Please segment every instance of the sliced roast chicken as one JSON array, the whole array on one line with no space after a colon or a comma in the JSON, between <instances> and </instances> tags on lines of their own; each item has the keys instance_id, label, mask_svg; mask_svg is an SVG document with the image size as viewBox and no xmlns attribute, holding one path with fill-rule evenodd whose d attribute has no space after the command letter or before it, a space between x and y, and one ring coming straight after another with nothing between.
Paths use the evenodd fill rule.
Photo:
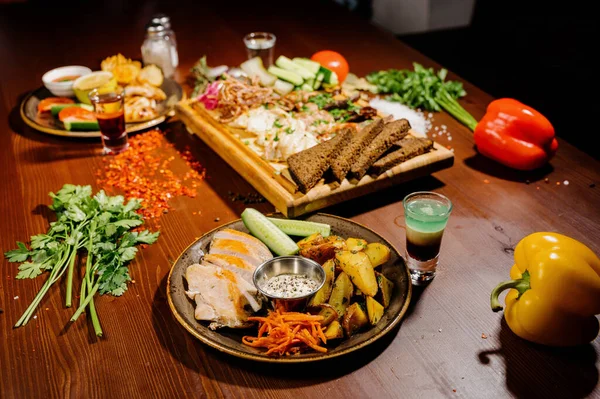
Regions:
<instances>
[{"instance_id":1,"label":"sliced roast chicken","mask_svg":"<svg viewBox=\"0 0 600 399\"><path fill-rule=\"evenodd\" d=\"M209 328L216 329L221 327L244 328L252 324L247 318L262 307L262 300L252 281L252 275L257 266L273 257L271 252L261 241L250 235L231 229L224 229L215 233L209 248L208 254L204 256L200 264L195 264L188 267L185 275L188 285L187 295L196 302L195 318L199 320L211 321Z\"/></svg>"}]
</instances>

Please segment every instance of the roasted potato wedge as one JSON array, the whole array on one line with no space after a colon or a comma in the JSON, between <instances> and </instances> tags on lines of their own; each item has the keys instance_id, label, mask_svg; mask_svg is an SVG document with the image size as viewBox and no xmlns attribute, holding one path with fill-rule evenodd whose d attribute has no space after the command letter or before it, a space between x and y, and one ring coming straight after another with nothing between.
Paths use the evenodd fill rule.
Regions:
<instances>
[{"instance_id":1,"label":"roasted potato wedge","mask_svg":"<svg viewBox=\"0 0 600 399\"><path fill-rule=\"evenodd\" d=\"M314 245L322 244L325 240L324 239L320 233L315 233L299 241L297 244L300 249L302 249L309 246Z\"/></svg>"},{"instance_id":2,"label":"roasted potato wedge","mask_svg":"<svg viewBox=\"0 0 600 399\"><path fill-rule=\"evenodd\" d=\"M343 272L341 272L336 279L328 302L337 312L339 317L343 316L346 309L349 305L352 296L353 290L353 286L351 281L347 274Z\"/></svg>"},{"instance_id":3,"label":"roasted potato wedge","mask_svg":"<svg viewBox=\"0 0 600 399\"><path fill-rule=\"evenodd\" d=\"M324 333L325 337L329 340L338 339L343 338L344 334L341 324L336 320L334 320L327 328Z\"/></svg>"},{"instance_id":4,"label":"roasted potato wedge","mask_svg":"<svg viewBox=\"0 0 600 399\"><path fill-rule=\"evenodd\" d=\"M383 244L379 243L371 243L366 246L365 252L371 263L373 268L377 267L387 262L390 258L391 253L389 248Z\"/></svg>"},{"instance_id":5,"label":"roasted potato wedge","mask_svg":"<svg viewBox=\"0 0 600 399\"><path fill-rule=\"evenodd\" d=\"M319 323L323 326L326 326L335 321L339 318L337 311L331 305L323 303L323 304L316 305L307 307L307 312L313 315L318 315L323 316L324 319Z\"/></svg>"},{"instance_id":6,"label":"roasted potato wedge","mask_svg":"<svg viewBox=\"0 0 600 399\"><path fill-rule=\"evenodd\" d=\"M371 325L376 325L382 317L384 312L384 307L372 297L366 297L366 305L368 317L369 321Z\"/></svg>"},{"instance_id":7,"label":"roasted potato wedge","mask_svg":"<svg viewBox=\"0 0 600 399\"><path fill-rule=\"evenodd\" d=\"M360 305L358 303L354 303L347 308L346 308L342 323L343 328L347 336L349 337L356 332L368 324L369 322L367 315Z\"/></svg>"},{"instance_id":8,"label":"roasted potato wedge","mask_svg":"<svg viewBox=\"0 0 600 399\"><path fill-rule=\"evenodd\" d=\"M330 296L332 290L334 277L335 277L335 263L333 259L330 259L323 264L323 268L325 272L325 281L323 285L319 291L313 296L309 302L308 306L318 305L324 303L326 303Z\"/></svg>"},{"instance_id":9,"label":"roasted potato wedge","mask_svg":"<svg viewBox=\"0 0 600 399\"><path fill-rule=\"evenodd\" d=\"M349 276L352 281L352 283L366 295L371 296L376 296L378 289L377 282L375 276L374 270L368 257L364 252L358 252L354 253L349 251L341 251L336 254L336 258L342 270Z\"/></svg>"},{"instance_id":10,"label":"roasted potato wedge","mask_svg":"<svg viewBox=\"0 0 600 399\"><path fill-rule=\"evenodd\" d=\"M329 260L334 258L337 250L335 246L331 243L326 242L318 245L309 245L301 248L299 252L301 256L311 259L322 265Z\"/></svg>"},{"instance_id":11,"label":"roasted potato wedge","mask_svg":"<svg viewBox=\"0 0 600 399\"><path fill-rule=\"evenodd\" d=\"M394 286L393 283L382 274L378 272L375 272L377 283L379 290L375 298L376 300L386 308L389 306L391 299Z\"/></svg>"},{"instance_id":12,"label":"roasted potato wedge","mask_svg":"<svg viewBox=\"0 0 600 399\"><path fill-rule=\"evenodd\" d=\"M367 247L367 241L363 239L355 238L350 237L346 241L346 246L348 251L356 252L360 251L364 251Z\"/></svg>"}]
</instances>

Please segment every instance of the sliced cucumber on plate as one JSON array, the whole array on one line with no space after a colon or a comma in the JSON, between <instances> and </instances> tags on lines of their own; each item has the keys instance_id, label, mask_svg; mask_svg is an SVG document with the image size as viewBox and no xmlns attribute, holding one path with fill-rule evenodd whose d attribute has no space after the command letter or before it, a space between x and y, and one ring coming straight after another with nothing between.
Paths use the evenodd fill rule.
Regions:
<instances>
[{"instance_id":1,"label":"sliced cucumber on plate","mask_svg":"<svg viewBox=\"0 0 600 399\"><path fill-rule=\"evenodd\" d=\"M275 218L266 218L269 220L282 231L286 234L296 236L306 237L319 232L323 237L329 236L331 232L331 226L327 224L306 221Z\"/></svg>"},{"instance_id":2,"label":"sliced cucumber on plate","mask_svg":"<svg viewBox=\"0 0 600 399\"><path fill-rule=\"evenodd\" d=\"M244 224L251 234L260 240L276 254L281 256L286 255L292 255L297 253L299 249L296 243L287 235L264 215L255 209L251 208L246 208L242 213L241 218Z\"/></svg>"}]
</instances>

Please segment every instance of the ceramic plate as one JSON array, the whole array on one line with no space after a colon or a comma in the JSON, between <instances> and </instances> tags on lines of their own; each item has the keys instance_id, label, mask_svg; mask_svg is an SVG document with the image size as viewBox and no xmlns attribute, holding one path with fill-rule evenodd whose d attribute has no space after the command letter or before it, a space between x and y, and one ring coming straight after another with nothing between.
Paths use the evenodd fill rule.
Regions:
<instances>
[{"instance_id":1,"label":"ceramic plate","mask_svg":"<svg viewBox=\"0 0 600 399\"><path fill-rule=\"evenodd\" d=\"M221 351L237 357L265 362L282 363L293 363L317 361L344 355L370 344L388 333L403 317L408 307L411 296L411 282L409 272L402 257L392 245L378 234L368 228L350 220L331 215L319 213L304 218L307 220L331 225L332 233L345 238L352 237L362 238L369 242L378 242L387 245L391 250L391 258L382 268L381 272L395 284L391 302L378 324L354 335L349 339L343 340L336 345L328 345L328 353L317 353L313 352L287 357L272 357L264 355L264 350L246 346L241 341L243 335L256 335L256 328L240 330L226 328L213 331L208 328L208 322L197 321L194 317L194 303L184 294L187 286L184 276L188 266L199 262L201 251L208 254L208 247L215 232L224 228L230 228L245 232L249 232L240 219L221 226L205 234L186 248L176 261L169 274L167 286L168 301L175 318L194 336L204 343Z\"/></svg>"},{"instance_id":2,"label":"ceramic plate","mask_svg":"<svg viewBox=\"0 0 600 399\"><path fill-rule=\"evenodd\" d=\"M75 137L100 137L100 131L94 131L86 132L84 131L69 131L65 130L62 124L58 119L51 116L45 117L39 117L37 110L38 103L43 99L54 96L44 87L40 87L25 97L21 104L20 114L22 118L28 125L37 130L46 133L60 136ZM128 133L137 132L157 125L165 121L167 117L173 115L174 111L173 108L176 103L184 98L183 88L174 80L165 78L161 88L167 96L167 99L161 103L158 117L151 120L137 123L127 123L126 128Z\"/></svg>"}]
</instances>

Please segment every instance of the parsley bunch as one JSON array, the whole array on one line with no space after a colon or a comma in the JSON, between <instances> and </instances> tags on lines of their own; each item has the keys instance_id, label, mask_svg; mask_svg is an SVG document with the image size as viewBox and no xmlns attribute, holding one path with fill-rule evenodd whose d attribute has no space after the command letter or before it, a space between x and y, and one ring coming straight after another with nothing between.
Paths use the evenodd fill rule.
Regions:
<instances>
[{"instance_id":1,"label":"parsley bunch","mask_svg":"<svg viewBox=\"0 0 600 399\"><path fill-rule=\"evenodd\" d=\"M456 100L466 94L461 82L453 81L446 81L447 69L440 69L437 73L431 68L425 68L417 63L413 63L414 71L408 70L392 70L373 72L366 77L369 82L377 86L378 92L391 94L387 100L399 102L414 109L418 108L430 111L438 111L445 110L462 123L473 130L477 122Z\"/></svg>"},{"instance_id":2,"label":"parsley bunch","mask_svg":"<svg viewBox=\"0 0 600 399\"><path fill-rule=\"evenodd\" d=\"M102 336L102 331L92 298L98 293L120 296L127 290L127 282L131 280L128 269L128 263L135 258L138 244L152 244L158 238L159 232L151 233L147 230L135 233L129 230L143 224L142 217L135 212L140 206L140 201L134 198L125 204L122 196L109 197L102 190L92 197L91 187L67 184L55 194L49 193L53 201L49 208L55 212L57 220L50 223L50 228L47 233L31 236L31 250L22 242L17 243L18 248L5 253L5 257L11 262L21 262L16 279L34 278L46 271L49 272L49 276L37 295L18 321L14 327L25 326L52 285L66 273L66 307L70 307L72 303L73 280L75 264L78 255L86 253L85 272L81 287L79 306L70 321L75 321L87 306L97 336Z\"/></svg>"}]
</instances>

